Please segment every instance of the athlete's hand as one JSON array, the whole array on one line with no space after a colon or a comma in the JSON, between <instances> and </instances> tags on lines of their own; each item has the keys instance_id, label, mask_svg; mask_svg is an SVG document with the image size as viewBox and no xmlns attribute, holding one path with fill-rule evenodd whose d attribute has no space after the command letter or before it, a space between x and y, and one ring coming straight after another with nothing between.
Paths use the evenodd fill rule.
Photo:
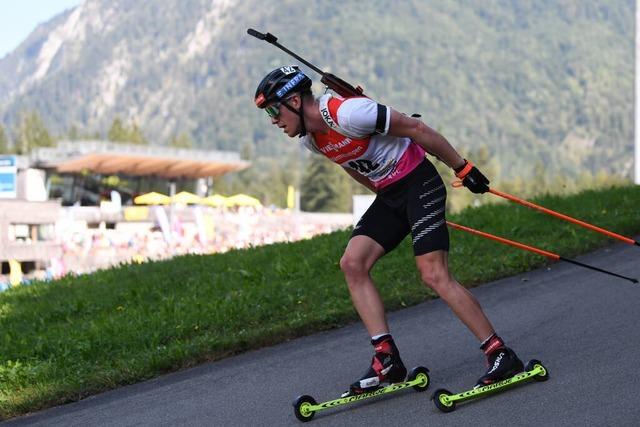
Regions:
<instances>
[{"instance_id":1,"label":"athlete's hand","mask_svg":"<svg viewBox=\"0 0 640 427\"><path fill-rule=\"evenodd\" d=\"M465 159L465 165L455 169L456 176L462 180L462 184L474 193L479 194L489 191L489 185L490 181L470 162Z\"/></svg>"}]
</instances>

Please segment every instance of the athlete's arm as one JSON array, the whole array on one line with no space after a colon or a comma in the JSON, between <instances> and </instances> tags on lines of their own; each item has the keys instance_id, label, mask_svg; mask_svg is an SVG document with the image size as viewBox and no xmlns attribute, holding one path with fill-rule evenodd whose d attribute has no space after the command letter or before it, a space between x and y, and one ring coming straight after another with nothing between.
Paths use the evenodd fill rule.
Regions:
<instances>
[{"instance_id":1,"label":"athlete's arm","mask_svg":"<svg viewBox=\"0 0 640 427\"><path fill-rule=\"evenodd\" d=\"M375 188L369 179L363 175L359 173L354 170L348 168L344 168L344 169L351 177L364 186L370 190L375 193L376 192Z\"/></svg>"},{"instance_id":2,"label":"athlete's arm","mask_svg":"<svg viewBox=\"0 0 640 427\"><path fill-rule=\"evenodd\" d=\"M453 169L459 168L465 164L465 161L444 137L436 131L425 124L419 119L407 116L390 108L391 114L389 125L388 135L411 138L410 139L424 148L428 152L436 156Z\"/></svg>"},{"instance_id":3,"label":"athlete's arm","mask_svg":"<svg viewBox=\"0 0 640 427\"><path fill-rule=\"evenodd\" d=\"M464 186L474 193L480 194L489 191L489 180L474 166L463 159L444 137L418 119L406 116L391 109L391 114L388 134L396 136L411 138L416 143L421 146L428 152L436 156L444 162L450 167L455 170L457 176L461 179Z\"/></svg>"}]
</instances>

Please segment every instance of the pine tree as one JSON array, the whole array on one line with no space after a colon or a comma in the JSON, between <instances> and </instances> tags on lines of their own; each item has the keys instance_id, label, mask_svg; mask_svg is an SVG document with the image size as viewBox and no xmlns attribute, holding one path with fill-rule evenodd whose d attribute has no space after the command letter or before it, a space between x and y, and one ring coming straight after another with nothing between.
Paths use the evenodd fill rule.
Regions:
<instances>
[{"instance_id":1,"label":"pine tree","mask_svg":"<svg viewBox=\"0 0 640 427\"><path fill-rule=\"evenodd\" d=\"M150 144L135 121L131 124L131 128L128 131L128 138L131 143L138 145L147 145Z\"/></svg>"},{"instance_id":2,"label":"pine tree","mask_svg":"<svg viewBox=\"0 0 640 427\"><path fill-rule=\"evenodd\" d=\"M17 134L17 139L16 150L17 154L28 154L33 148L42 147L51 147L55 145L54 141L39 115L36 111L32 111L21 116L16 134Z\"/></svg>"},{"instance_id":3,"label":"pine tree","mask_svg":"<svg viewBox=\"0 0 640 427\"><path fill-rule=\"evenodd\" d=\"M107 136L109 141L118 142L128 142L128 134L127 130L124 126L121 119L118 117L116 117L113 122L108 132Z\"/></svg>"},{"instance_id":4,"label":"pine tree","mask_svg":"<svg viewBox=\"0 0 640 427\"><path fill-rule=\"evenodd\" d=\"M249 161L253 159L254 155L254 148L252 144L248 142L245 142L242 146L240 153L241 159Z\"/></svg>"},{"instance_id":5,"label":"pine tree","mask_svg":"<svg viewBox=\"0 0 640 427\"><path fill-rule=\"evenodd\" d=\"M303 211L318 212L345 212L351 209L350 201L351 195L350 187L347 175L337 167L326 159L320 156L313 156L310 161L309 166L303 177L301 192L301 207Z\"/></svg>"},{"instance_id":6,"label":"pine tree","mask_svg":"<svg viewBox=\"0 0 640 427\"><path fill-rule=\"evenodd\" d=\"M74 125L72 125L69 129L67 135L68 139L73 141L75 140L79 140L80 138L80 134L77 127Z\"/></svg>"},{"instance_id":7,"label":"pine tree","mask_svg":"<svg viewBox=\"0 0 640 427\"><path fill-rule=\"evenodd\" d=\"M169 145L170 147L179 148L185 148L189 149L193 148L193 141L187 133L183 132L178 135L174 135L171 139Z\"/></svg>"},{"instance_id":8,"label":"pine tree","mask_svg":"<svg viewBox=\"0 0 640 427\"><path fill-rule=\"evenodd\" d=\"M141 145L148 145L148 141L145 137L141 130L135 122L132 122L131 128L126 126L119 117L116 117L113 122L108 132L107 136L109 141Z\"/></svg>"},{"instance_id":9,"label":"pine tree","mask_svg":"<svg viewBox=\"0 0 640 427\"><path fill-rule=\"evenodd\" d=\"M8 154L9 152L8 140L5 133L4 129L0 124L0 154Z\"/></svg>"}]
</instances>

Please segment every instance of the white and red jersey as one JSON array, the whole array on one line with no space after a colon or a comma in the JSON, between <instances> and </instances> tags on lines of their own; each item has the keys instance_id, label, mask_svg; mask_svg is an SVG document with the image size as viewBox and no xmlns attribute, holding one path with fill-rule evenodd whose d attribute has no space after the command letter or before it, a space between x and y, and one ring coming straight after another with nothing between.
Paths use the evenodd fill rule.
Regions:
<instances>
[{"instance_id":1,"label":"white and red jersey","mask_svg":"<svg viewBox=\"0 0 640 427\"><path fill-rule=\"evenodd\" d=\"M311 133L301 139L301 143L311 151L322 154L343 167L354 170L368 178L377 190L383 188L405 176L424 160L425 150L408 138L387 135L391 113L391 109L365 97L343 98L328 94L319 98L319 109L324 120L330 128L329 133Z\"/></svg>"}]
</instances>

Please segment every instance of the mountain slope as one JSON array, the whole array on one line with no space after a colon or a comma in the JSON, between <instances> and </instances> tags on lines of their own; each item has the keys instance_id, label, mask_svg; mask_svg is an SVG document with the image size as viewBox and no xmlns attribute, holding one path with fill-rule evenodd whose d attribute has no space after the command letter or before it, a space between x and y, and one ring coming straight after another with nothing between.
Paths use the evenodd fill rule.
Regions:
<instances>
[{"instance_id":1,"label":"mountain slope","mask_svg":"<svg viewBox=\"0 0 640 427\"><path fill-rule=\"evenodd\" d=\"M170 0L157 2L91 0L39 27L14 52L0 60L0 122L12 128L22 110L37 109L54 132L63 133L73 125L87 132L105 132L115 116L135 120L155 144L165 143L174 134L188 131L202 148L235 149L252 146L257 155L281 156L296 147L280 134L252 104L252 96L261 77L276 66L297 62L282 52L245 34L248 27L276 34L284 45L326 70L365 87L367 94L404 112L421 112L425 121L442 132L463 151L485 144L500 160L502 176L531 175L537 162L549 171L576 176L584 169L630 174L633 128L633 0L524 2L504 0L427 2L416 0L397 2L380 0L364 3L349 0L338 3L284 0L275 5L254 0Z\"/></svg>"}]
</instances>

